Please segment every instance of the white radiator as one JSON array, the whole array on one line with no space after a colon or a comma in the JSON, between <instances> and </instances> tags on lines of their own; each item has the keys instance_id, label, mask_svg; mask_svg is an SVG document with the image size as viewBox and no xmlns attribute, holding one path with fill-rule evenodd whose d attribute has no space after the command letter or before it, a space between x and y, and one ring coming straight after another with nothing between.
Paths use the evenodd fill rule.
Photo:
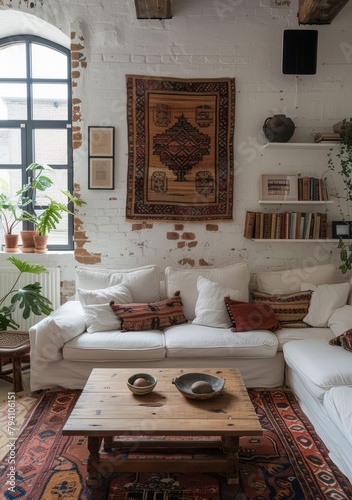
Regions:
<instances>
[{"instance_id":1,"label":"white radiator","mask_svg":"<svg viewBox=\"0 0 352 500\"><path fill-rule=\"evenodd\" d=\"M18 289L24 286L38 281L42 287L42 291L43 295L51 300L52 304L51 306L54 310L58 308L60 304L60 267L55 268L46 268L48 273L37 274L29 273L23 273L15 288ZM0 299L11 289L19 275L19 271L14 267L10 268L2 268L0 271ZM32 314L26 321L22 317L22 310L18 306L16 310L12 315L13 319L20 325L19 329L21 330L28 331L30 327L37 323L46 316L44 315L39 316ZM10 305L11 295L3 305Z\"/></svg>"}]
</instances>

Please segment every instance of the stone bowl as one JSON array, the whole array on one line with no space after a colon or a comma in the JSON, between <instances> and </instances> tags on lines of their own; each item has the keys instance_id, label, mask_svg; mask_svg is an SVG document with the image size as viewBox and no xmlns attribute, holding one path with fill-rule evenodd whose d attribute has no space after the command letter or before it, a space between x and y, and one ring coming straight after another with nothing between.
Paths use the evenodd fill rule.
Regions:
<instances>
[{"instance_id":1,"label":"stone bowl","mask_svg":"<svg viewBox=\"0 0 352 500\"><path fill-rule=\"evenodd\" d=\"M150 374L146 373L136 373L128 378L127 383L127 385L129 389L133 394L138 395L144 395L150 393L155 387L157 383L157 378ZM147 385L142 387L138 387L133 385L134 381L139 378L143 378L147 381Z\"/></svg>"},{"instance_id":2,"label":"stone bowl","mask_svg":"<svg viewBox=\"0 0 352 500\"><path fill-rule=\"evenodd\" d=\"M204 400L212 398L219 394L222 390L225 384L225 380L221 378L207 374L201 373L188 373L176 378L172 380L172 382L183 396L189 399ZM198 381L203 381L209 383L212 387L212 392L205 393L199 394L193 392L191 388L192 384Z\"/></svg>"}]
</instances>

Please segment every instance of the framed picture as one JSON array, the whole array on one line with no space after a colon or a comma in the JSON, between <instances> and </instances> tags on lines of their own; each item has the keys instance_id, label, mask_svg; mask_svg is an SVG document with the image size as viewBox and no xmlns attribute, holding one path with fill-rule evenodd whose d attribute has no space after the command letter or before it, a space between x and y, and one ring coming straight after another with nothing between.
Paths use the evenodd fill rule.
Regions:
<instances>
[{"instance_id":1,"label":"framed picture","mask_svg":"<svg viewBox=\"0 0 352 500\"><path fill-rule=\"evenodd\" d=\"M114 157L114 127L92 126L88 126L89 142L89 157Z\"/></svg>"},{"instance_id":2,"label":"framed picture","mask_svg":"<svg viewBox=\"0 0 352 500\"><path fill-rule=\"evenodd\" d=\"M94 157L89 157L89 172L88 189L114 189L114 158Z\"/></svg>"},{"instance_id":3,"label":"framed picture","mask_svg":"<svg viewBox=\"0 0 352 500\"><path fill-rule=\"evenodd\" d=\"M352 237L352 222L350 221L332 221L332 236L334 239L338 239L342 238L344 239L348 239Z\"/></svg>"},{"instance_id":4,"label":"framed picture","mask_svg":"<svg viewBox=\"0 0 352 500\"><path fill-rule=\"evenodd\" d=\"M266 174L262 174L261 177L261 200L266 201L297 201L297 175L288 175Z\"/></svg>"}]
</instances>

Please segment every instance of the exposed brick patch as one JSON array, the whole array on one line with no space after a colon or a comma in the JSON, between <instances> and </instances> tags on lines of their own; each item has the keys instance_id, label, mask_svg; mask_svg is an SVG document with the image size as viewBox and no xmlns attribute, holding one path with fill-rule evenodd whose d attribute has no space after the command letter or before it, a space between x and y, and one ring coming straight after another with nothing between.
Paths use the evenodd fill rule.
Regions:
<instances>
[{"instance_id":1,"label":"exposed brick patch","mask_svg":"<svg viewBox=\"0 0 352 500\"><path fill-rule=\"evenodd\" d=\"M81 130L79 126L73 126L72 129L72 141L73 149L78 149L82 144L82 135Z\"/></svg>"},{"instance_id":2,"label":"exposed brick patch","mask_svg":"<svg viewBox=\"0 0 352 500\"><path fill-rule=\"evenodd\" d=\"M197 241L193 241L189 243L188 242L188 247L191 248L192 248L198 245L198 242Z\"/></svg>"},{"instance_id":3,"label":"exposed brick patch","mask_svg":"<svg viewBox=\"0 0 352 500\"><path fill-rule=\"evenodd\" d=\"M182 235L182 239L187 240L194 240L196 237L194 233L190 232L184 232Z\"/></svg>"},{"instance_id":4,"label":"exposed brick patch","mask_svg":"<svg viewBox=\"0 0 352 500\"><path fill-rule=\"evenodd\" d=\"M189 266L193 267L195 266L195 261L193 259L185 258L177 262L181 265L183 266L187 265L191 265Z\"/></svg>"},{"instance_id":5,"label":"exposed brick patch","mask_svg":"<svg viewBox=\"0 0 352 500\"><path fill-rule=\"evenodd\" d=\"M78 86L78 82L82 76L80 69L85 69L87 66L87 59L85 55L85 47L83 35L76 32L77 31L71 31L71 43L70 47L71 55L71 76L73 96L72 103L72 122L76 126L72 128L72 145L73 149L79 149L82 145L82 137L80 124L82 120L81 100L74 96L74 91Z\"/></svg>"},{"instance_id":6,"label":"exposed brick patch","mask_svg":"<svg viewBox=\"0 0 352 500\"><path fill-rule=\"evenodd\" d=\"M217 231L219 230L219 226L215 224L207 224L206 226L206 230L209 231Z\"/></svg>"},{"instance_id":7,"label":"exposed brick patch","mask_svg":"<svg viewBox=\"0 0 352 500\"><path fill-rule=\"evenodd\" d=\"M180 236L178 233L174 232L168 232L167 235L167 239L170 240L177 240L181 237Z\"/></svg>"},{"instance_id":8,"label":"exposed brick patch","mask_svg":"<svg viewBox=\"0 0 352 500\"><path fill-rule=\"evenodd\" d=\"M82 264L94 264L101 263L101 254L92 254L87 251L88 250L82 249L75 249L74 252L74 256L76 261Z\"/></svg>"},{"instance_id":9,"label":"exposed brick patch","mask_svg":"<svg viewBox=\"0 0 352 500\"><path fill-rule=\"evenodd\" d=\"M60 287L60 299L61 305L65 303L75 295L76 289L76 284L75 280L69 280L61 282Z\"/></svg>"},{"instance_id":10,"label":"exposed brick patch","mask_svg":"<svg viewBox=\"0 0 352 500\"><path fill-rule=\"evenodd\" d=\"M175 231L183 231L184 229L184 225L182 224L175 224L174 227Z\"/></svg>"},{"instance_id":11,"label":"exposed brick patch","mask_svg":"<svg viewBox=\"0 0 352 500\"><path fill-rule=\"evenodd\" d=\"M207 263L204 259L199 259L199 265L202 266L209 266L212 264Z\"/></svg>"},{"instance_id":12,"label":"exposed brick patch","mask_svg":"<svg viewBox=\"0 0 352 500\"><path fill-rule=\"evenodd\" d=\"M145 229L151 229L153 228L153 224L149 224L145 222L141 223L136 223L132 224L132 229L133 231L137 231Z\"/></svg>"},{"instance_id":13,"label":"exposed brick patch","mask_svg":"<svg viewBox=\"0 0 352 500\"><path fill-rule=\"evenodd\" d=\"M182 248L186 246L186 242L182 241L183 242L178 242L177 245L178 248Z\"/></svg>"}]
</instances>

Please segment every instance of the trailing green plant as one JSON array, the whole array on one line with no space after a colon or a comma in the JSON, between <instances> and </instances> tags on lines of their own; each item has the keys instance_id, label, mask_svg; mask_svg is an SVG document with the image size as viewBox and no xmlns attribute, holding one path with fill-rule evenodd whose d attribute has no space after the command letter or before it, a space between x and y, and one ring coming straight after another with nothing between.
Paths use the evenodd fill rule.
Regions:
<instances>
[{"instance_id":1,"label":"trailing green plant","mask_svg":"<svg viewBox=\"0 0 352 500\"><path fill-rule=\"evenodd\" d=\"M338 209L340 214L341 220L347 223L349 228L352 200L352 117L349 120L345 119L342 122L340 134L341 140L336 146L329 151L328 156L328 171L337 173L340 176L342 185L342 194L337 187L336 182L332 181L334 186L332 195L336 198ZM346 239L340 238L338 244L338 248L340 252L340 256L341 264L339 268L343 274L352 269L352 247L351 238Z\"/></svg>"},{"instance_id":2,"label":"trailing green plant","mask_svg":"<svg viewBox=\"0 0 352 500\"><path fill-rule=\"evenodd\" d=\"M42 206L38 205L36 199L37 191L44 192L50 188L55 186L53 180L44 173L54 172L54 169L48 165L35 163L31 163L27 168L32 174L32 180L17 193L22 196L22 206L28 208L31 203L33 209L23 213L23 218L33 224L41 236L48 235L49 232L56 229L57 225L62 219L63 213L74 214L69 208L70 203L76 206L83 206L86 202L67 191L61 190L57 188L57 191L64 195L67 199L67 203L65 204L58 201L49 196L44 196L48 203Z\"/></svg>"},{"instance_id":3,"label":"trailing green plant","mask_svg":"<svg viewBox=\"0 0 352 500\"><path fill-rule=\"evenodd\" d=\"M38 281L31 284L26 285L21 288L16 288L23 273L30 273L37 274L48 273L47 269L41 265L31 264L26 261L22 261L11 255L8 260L17 268L19 273L12 286L8 292L0 299L0 330L5 330L9 329L17 330L19 326L13 318L12 315L17 308L21 309L23 319L28 319L31 313L39 316L43 314L47 315L52 312L51 301L42 294L42 287ZM4 305L5 301L10 297L10 305Z\"/></svg>"}]
</instances>

